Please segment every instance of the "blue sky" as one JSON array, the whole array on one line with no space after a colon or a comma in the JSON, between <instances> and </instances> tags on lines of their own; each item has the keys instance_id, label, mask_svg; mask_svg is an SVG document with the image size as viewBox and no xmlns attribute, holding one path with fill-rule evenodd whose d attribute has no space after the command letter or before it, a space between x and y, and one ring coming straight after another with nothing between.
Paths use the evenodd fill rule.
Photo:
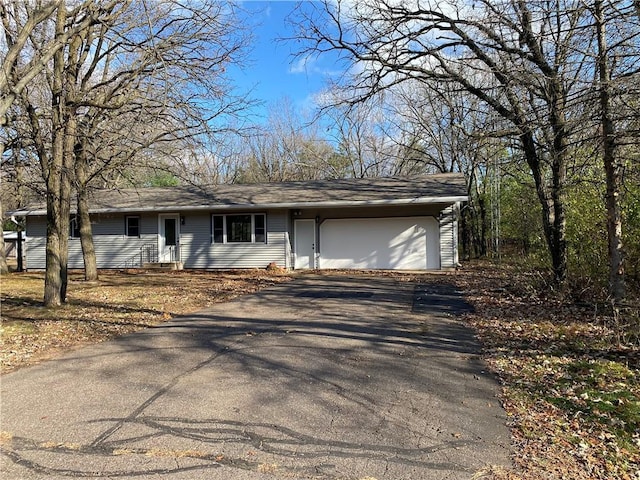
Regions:
<instances>
[{"instance_id":1,"label":"blue sky","mask_svg":"<svg viewBox=\"0 0 640 480\"><path fill-rule=\"evenodd\" d=\"M243 1L241 7L252 14L252 23L256 26L251 30L255 38L251 50L249 64L243 71L232 70L232 79L241 91L252 89L251 97L265 103L262 107L254 108L257 123L264 121L270 105L288 97L294 107L300 111L310 108L313 104L313 97L325 87L327 76L338 74L338 66L333 57L326 55L319 58L295 59L293 55L298 47L294 42L285 42L276 40L282 37L294 36L291 28L286 22L286 18L294 9L297 3L292 1Z\"/></svg>"}]
</instances>

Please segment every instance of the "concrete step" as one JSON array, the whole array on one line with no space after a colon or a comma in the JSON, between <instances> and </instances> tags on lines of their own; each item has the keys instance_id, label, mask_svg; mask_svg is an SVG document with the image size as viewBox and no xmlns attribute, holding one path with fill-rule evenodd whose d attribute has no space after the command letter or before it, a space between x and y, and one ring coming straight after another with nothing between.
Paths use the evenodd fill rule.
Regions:
<instances>
[{"instance_id":1,"label":"concrete step","mask_svg":"<svg viewBox=\"0 0 640 480\"><path fill-rule=\"evenodd\" d=\"M149 269L175 270L183 270L184 266L182 262L172 261L174 262L155 262L143 263L142 268Z\"/></svg>"}]
</instances>

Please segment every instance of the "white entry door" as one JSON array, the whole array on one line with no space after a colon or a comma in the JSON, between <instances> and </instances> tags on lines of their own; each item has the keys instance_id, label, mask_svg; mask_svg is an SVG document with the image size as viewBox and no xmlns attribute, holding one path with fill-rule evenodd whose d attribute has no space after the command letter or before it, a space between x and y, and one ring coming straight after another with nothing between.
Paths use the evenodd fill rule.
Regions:
<instances>
[{"instance_id":1,"label":"white entry door","mask_svg":"<svg viewBox=\"0 0 640 480\"><path fill-rule=\"evenodd\" d=\"M159 215L159 262L166 262L179 261L179 230L180 220L179 215L170 215Z\"/></svg>"},{"instance_id":2,"label":"white entry door","mask_svg":"<svg viewBox=\"0 0 640 480\"><path fill-rule=\"evenodd\" d=\"M295 269L311 269L315 268L315 258L316 246L315 229L315 220L311 219L312 220L295 220L294 224L295 246Z\"/></svg>"}]
</instances>

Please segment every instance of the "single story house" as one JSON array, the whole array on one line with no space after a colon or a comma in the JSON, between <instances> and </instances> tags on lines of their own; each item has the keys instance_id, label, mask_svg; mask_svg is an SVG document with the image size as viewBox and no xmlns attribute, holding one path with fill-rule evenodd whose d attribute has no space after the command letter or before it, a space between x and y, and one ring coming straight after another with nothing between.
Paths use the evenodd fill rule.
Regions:
<instances>
[{"instance_id":1,"label":"single story house","mask_svg":"<svg viewBox=\"0 0 640 480\"><path fill-rule=\"evenodd\" d=\"M438 174L406 178L372 178L253 184L214 185L206 188L184 187L148 188L95 191L91 204L91 218L98 268L130 268L156 262L171 262L187 268L208 269L264 268L272 263L288 269L361 269L434 270L454 268L458 264L457 213L460 203L468 200L464 178L461 174ZM26 269L45 269L46 211L41 205L11 212L26 217ZM69 250L69 268L84 268L76 217L72 214Z\"/></svg>"}]
</instances>

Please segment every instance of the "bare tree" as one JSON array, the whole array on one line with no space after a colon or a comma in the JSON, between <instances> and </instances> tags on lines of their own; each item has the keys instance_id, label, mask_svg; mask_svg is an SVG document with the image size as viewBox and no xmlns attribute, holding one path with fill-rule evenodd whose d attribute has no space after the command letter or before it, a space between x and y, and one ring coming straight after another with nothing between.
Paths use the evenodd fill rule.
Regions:
<instances>
[{"instance_id":1,"label":"bare tree","mask_svg":"<svg viewBox=\"0 0 640 480\"><path fill-rule=\"evenodd\" d=\"M301 54L339 51L355 73L347 83L353 94L349 102L354 104L408 81L436 81L450 84L475 96L511 125L535 182L538 197L542 207L544 229L556 281L563 282L567 274L567 250L564 194L572 129L579 123L568 115L572 102L576 101L573 88L577 79L584 74L584 66L574 59L574 44L584 41L580 27L585 21L586 9L580 2L565 3L515 0L493 1L479 0L471 5L466 2L395 2L383 0L352 3L326 1L315 8L300 9L296 20L299 28L297 37L305 41L307 46Z\"/></svg>"},{"instance_id":2,"label":"bare tree","mask_svg":"<svg viewBox=\"0 0 640 480\"><path fill-rule=\"evenodd\" d=\"M143 167L147 158L153 158L153 168L160 168L189 149L205 150L207 142L214 142L217 135L229 129L225 124L248 103L233 94L224 73L230 64L239 61L248 36L238 23L231 7L220 2L201 2L196 5L184 5L179 8L172 2L153 2L154 9L145 8L144 4L133 4L110 29L102 25L85 43L81 51L93 53L79 58L78 70L87 73L76 79L78 95L75 101L83 128L78 134L75 149L78 214L85 264L86 280L97 279L89 216L89 189L93 180L137 163Z\"/></svg>"},{"instance_id":3,"label":"bare tree","mask_svg":"<svg viewBox=\"0 0 640 480\"><path fill-rule=\"evenodd\" d=\"M190 5L168 0L92 2L70 9L65 5L55 9L55 16L44 22L30 34L28 48L38 58L45 54L38 49L50 38L66 38L65 48L59 48L41 74L23 90L19 100L27 119L25 130L38 157L46 189L48 219L47 236L47 270L45 282L45 305L58 305L65 299L70 207L72 187L77 190L85 259L90 257L90 219L88 213L88 187L98 179L103 180L114 170L122 169L136 158L148 156L152 147L159 151L161 145L167 146L166 151L176 150L181 142L211 133L223 115L232 113L242 103L230 94L224 71L229 62L235 61L244 44L233 5L212 1ZM83 23L88 16L96 20L87 24ZM95 273L95 262L87 267Z\"/></svg>"},{"instance_id":4,"label":"bare tree","mask_svg":"<svg viewBox=\"0 0 640 480\"><path fill-rule=\"evenodd\" d=\"M341 91L326 92L323 109L323 113L340 159L339 164L343 176L357 178L386 176L394 174L394 164L396 157L396 142L385 129L385 125L389 120L385 118L384 103L375 99L353 105L340 103Z\"/></svg>"},{"instance_id":5,"label":"bare tree","mask_svg":"<svg viewBox=\"0 0 640 480\"><path fill-rule=\"evenodd\" d=\"M395 160L394 175L457 172L465 174L469 200L462 212L461 219L463 249L466 256L485 256L487 252L491 208L487 172L492 170L494 166L506 160L508 145L502 138L508 125L497 115L474 96L449 84L423 81L419 82L407 82L386 93L387 113L385 117L392 127L387 133L389 139L397 143L398 154Z\"/></svg>"},{"instance_id":6,"label":"bare tree","mask_svg":"<svg viewBox=\"0 0 640 480\"><path fill-rule=\"evenodd\" d=\"M247 148L237 181L250 183L301 180L309 180L336 176L333 166L334 154L332 147L318 134L317 125L306 119L294 107L288 97L272 105L266 125L247 138Z\"/></svg>"},{"instance_id":7,"label":"bare tree","mask_svg":"<svg viewBox=\"0 0 640 480\"><path fill-rule=\"evenodd\" d=\"M44 186L47 211L46 268L44 302L47 306L57 306L66 298L67 278L67 267L70 207L72 188L74 143L77 132L77 122L72 101L75 92L73 79L78 73L77 68L67 68L69 64L74 64L83 38L94 25L114 22L128 2L114 0L101 2L90 1L69 5L65 2L57 2L48 19L43 20L30 29L29 35L13 65L8 78L9 91L14 93L8 96L13 105L19 104L16 123L20 123L22 141L13 147L31 148L37 157ZM20 32L22 27L21 21L28 19L29 15L15 15L15 8L12 23L4 22L5 31ZM26 65L27 76L22 77L17 76L22 69Z\"/></svg>"},{"instance_id":8,"label":"bare tree","mask_svg":"<svg viewBox=\"0 0 640 480\"><path fill-rule=\"evenodd\" d=\"M55 39L43 48L41 55L31 57L27 62L23 61L25 48L33 31L42 23L50 19L54 13L62 3L62 0L44 2L13 2L0 4L0 16L3 28L3 36L0 45L5 52L0 71L0 126L5 126L8 121L6 114L13 103L26 87L45 67L54 54L64 46L69 37ZM4 152L4 147L0 152Z\"/></svg>"},{"instance_id":9,"label":"bare tree","mask_svg":"<svg viewBox=\"0 0 640 480\"><path fill-rule=\"evenodd\" d=\"M66 44L73 35L97 21L102 12L92 7L91 2L81 2L74 8L81 9L86 7L86 14L82 20L52 38L47 42L40 45L37 51L27 47L35 30L54 16L55 12L67 8L62 0L56 0L43 2L38 0L34 2L12 2L0 4L0 18L4 32L0 40L0 49L5 52L0 69L0 127L6 127L9 122L8 112L16 99L22 94L29 83L33 81ZM7 272L3 233L0 230L0 270ZM0 157L5 153L5 140L3 135L0 139ZM0 203L0 219L4 213ZM25 51L33 54L28 57Z\"/></svg>"},{"instance_id":10,"label":"bare tree","mask_svg":"<svg viewBox=\"0 0 640 480\"><path fill-rule=\"evenodd\" d=\"M597 39L597 49L593 60L598 72L598 77L596 82L599 107L598 122L600 126L602 157L606 178L606 197L610 290L613 300L618 303L625 298L625 274L623 245L622 186L624 161L620 153L620 146L629 135L624 133L628 110L623 104L639 92L625 80L630 77L639 75L640 71L638 64L640 60L640 15L627 5L614 1L594 0L592 7L593 23ZM616 103L620 113L616 114ZM635 5L636 11L639 5L636 1Z\"/></svg>"}]
</instances>

